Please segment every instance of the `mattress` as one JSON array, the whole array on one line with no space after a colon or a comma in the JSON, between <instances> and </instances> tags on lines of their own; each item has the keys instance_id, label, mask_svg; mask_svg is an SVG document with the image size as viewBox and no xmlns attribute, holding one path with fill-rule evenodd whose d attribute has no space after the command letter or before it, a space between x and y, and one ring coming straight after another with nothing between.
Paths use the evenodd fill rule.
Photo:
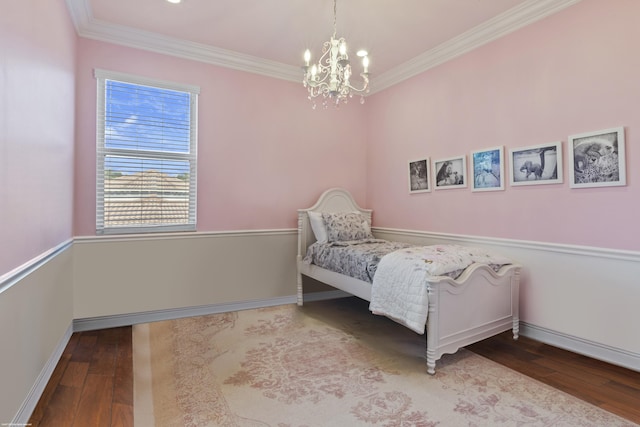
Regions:
<instances>
[{"instance_id":1,"label":"mattress","mask_svg":"<svg viewBox=\"0 0 640 427\"><path fill-rule=\"evenodd\" d=\"M303 261L308 264L313 264L326 269L364 281L372 283L376 270L381 258L387 254L400 249L411 247L412 245L406 243L394 242L378 239L365 239L366 240L331 242L333 243L314 243L308 247L306 256Z\"/></svg>"},{"instance_id":2,"label":"mattress","mask_svg":"<svg viewBox=\"0 0 640 427\"><path fill-rule=\"evenodd\" d=\"M446 276L454 278L458 278L468 266L474 263L481 263L489 265L494 271L498 271L504 264L511 264L511 260L502 257L484 249L453 245L418 246L406 243L389 241L380 239L365 239L354 241L343 241L327 243L315 243L309 246L303 262L316 265L322 268L367 282L372 283L380 261L384 256L393 252L397 254L404 253L406 257L419 258L425 265L426 274L432 276Z\"/></svg>"}]
</instances>

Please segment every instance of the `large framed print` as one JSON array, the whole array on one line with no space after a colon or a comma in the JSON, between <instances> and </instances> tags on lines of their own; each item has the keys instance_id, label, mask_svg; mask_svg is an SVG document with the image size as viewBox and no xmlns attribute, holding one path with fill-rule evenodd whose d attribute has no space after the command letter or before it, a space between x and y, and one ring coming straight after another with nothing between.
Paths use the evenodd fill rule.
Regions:
<instances>
[{"instance_id":1,"label":"large framed print","mask_svg":"<svg viewBox=\"0 0 640 427\"><path fill-rule=\"evenodd\" d=\"M510 169L510 185L514 186L525 185L555 184L563 182L562 142L554 142L546 144L536 145L513 149L509 150Z\"/></svg>"},{"instance_id":2,"label":"large framed print","mask_svg":"<svg viewBox=\"0 0 640 427\"><path fill-rule=\"evenodd\" d=\"M624 127L619 127L593 132L585 133L569 136L568 140L569 152L569 169L570 187L575 188L612 186L626 186L626 169L625 146Z\"/></svg>"},{"instance_id":3,"label":"large framed print","mask_svg":"<svg viewBox=\"0 0 640 427\"><path fill-rule=\"evenodd\" d=\"M409 182L409 190L410 194L419 193L430 192L431 190L429 183L430 178L429 161L429 157L416 160L408 161Z\"/></svg>"},{"instance_id":4,"label":"large framed print","mask_svg":"<svg viewBox=\"0 0 640 427\"><path fill-rule=\"evenodd\" d=\"M434 189L444 189L463 188L467 186L465 174L466 174L466 156L458 156L434 161Z\"/></svg>"},{"instance_id":5,"label":"large framed print","mask_svg":"<svg viewBox=\"0 0 640 427\"><path fill-rule=\"evenodd\" d=\"M504 190L504 150L502 146L491 148L471 152L470 163L471 161L472 185L472 191L489 191Z\"/></svg>"}]
</instances>

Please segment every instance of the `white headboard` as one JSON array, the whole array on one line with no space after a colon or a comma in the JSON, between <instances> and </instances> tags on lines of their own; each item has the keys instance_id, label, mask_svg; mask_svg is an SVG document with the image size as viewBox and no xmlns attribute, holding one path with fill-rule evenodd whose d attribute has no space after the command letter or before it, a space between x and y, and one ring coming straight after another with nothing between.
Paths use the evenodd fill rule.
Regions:
<instances>
[{"instance_id":1,"label":"white headboard","mask_svg":"<svg viewBox=\"0 0 640 427\"><path fill-rule=\"evenodd\" d=\"M298 261L305 257L307 248L316 241L312 230L307 212L309 211L322 212L350 212L359 211L366 216L367 220L371 223L372 210L360 208L347 190L340 188L334 188L326 191L321 195L316 203L310 208L298 210Z\"/></svg>"}]
</instances>

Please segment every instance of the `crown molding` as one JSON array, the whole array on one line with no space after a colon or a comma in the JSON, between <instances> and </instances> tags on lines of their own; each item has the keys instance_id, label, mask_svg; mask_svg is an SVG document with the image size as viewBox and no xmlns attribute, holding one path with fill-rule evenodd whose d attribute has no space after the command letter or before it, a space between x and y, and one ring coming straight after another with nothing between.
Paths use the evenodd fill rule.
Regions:
<instances>
[{"instance_id":1,"label":"crown molding","mask_svg":"<svg viewBox=\"0 0 640 427\"><path fill-rule=\"evenodd\" d=\"M94 18L90 5L89 0L65 0L77 33L81 37L125 46L201 62L228 68L285 80L297 82L302 82L301 68L203 44L170 37L125 26L108 23Z\"/></svg>"},{"instance_id":2,"label":"crown molding","mask_svg":"<svg viewBox=\"0 0 640 427\"><path fill-rule=\"evenodd\" d=\"M154 52L289 81L301 82L301 72L299 67L293 66L203 44L187 41L129 27L112 24L94 18L89 0L65 0L77 33L81 37ZM371 86L371 95L410 78L514 31L577 3L582 0L529 0L466 32L372 79Z\"/></svg>"},{"instance_id":3,"label":"crown molding","mask_svg":"<svg viewBox=\"0 0 640 427\"><path fill-rule=\"evenodd\" d=\"M515 7L428 51L380 75L372 81L371 95L417 75L481 46L564 9L581 1L582 0L529 0Z\"/></svg>"},{"instance_id":4,"label":"crown molding","mask_svg":"<svg viewBox=\"0 0 640 427\"><path fill-rule=\"evenodd\" d=\"M93 15L89 1L90 0L65 0L72 21L75 27L77 34L80 35L83 28L88 28L90 19Z\"/></svg>"}]
</instances>

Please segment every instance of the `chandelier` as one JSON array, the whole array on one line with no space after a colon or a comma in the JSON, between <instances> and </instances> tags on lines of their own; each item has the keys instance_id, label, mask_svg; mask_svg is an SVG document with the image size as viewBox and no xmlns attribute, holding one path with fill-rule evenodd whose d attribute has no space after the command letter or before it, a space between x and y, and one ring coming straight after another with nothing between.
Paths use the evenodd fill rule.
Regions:
<instances>
[{"instance_id":1,"label":"chandelier","mask_svg":"<svg viewBox=\"0 0 640 427\"><path fill-rule=\"evenodd\" d=\"M362 49L355 54L362 59L363 72L359 74L363 80L363 85L359 88L351 83L352 70L347 51L347 45L345 39L336 37L336 0L334 0L334 9L333 34L329 41L324 42L320 59L317 64L310 65L311 53L309 49L304 52L303 81L304 87L308 89L309 94L308 98L313 101L313 108L316 109L316 98L322 96L322 103L324 108L334 104L337 108L341 103L346 104L349 98L352 98L354 93L361 94L360 102L364 104L364 94L369 93L369 75L368 70L369 62L368 53Z\"/></svg>"}]
</instances>

